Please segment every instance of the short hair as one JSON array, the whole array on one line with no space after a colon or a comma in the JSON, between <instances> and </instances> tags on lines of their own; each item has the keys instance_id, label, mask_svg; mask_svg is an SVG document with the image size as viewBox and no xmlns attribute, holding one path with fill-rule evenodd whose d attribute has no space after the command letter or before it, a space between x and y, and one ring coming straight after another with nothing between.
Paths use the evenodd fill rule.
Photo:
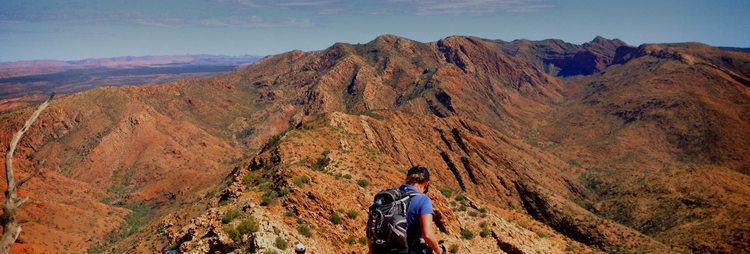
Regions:
<instances>
[{"instance_id":1,"label":"short hair","mask_svg":"<svg viewBox=\"0 0 750 254\"><path fill-rule=\"evenodd\" d=\"M418 165L416 166L412 166L412 167L408 169L405 180L405 184L424 183L430 180L430 176L429 171L426 167Z\"/></svg>"}]
</instances>

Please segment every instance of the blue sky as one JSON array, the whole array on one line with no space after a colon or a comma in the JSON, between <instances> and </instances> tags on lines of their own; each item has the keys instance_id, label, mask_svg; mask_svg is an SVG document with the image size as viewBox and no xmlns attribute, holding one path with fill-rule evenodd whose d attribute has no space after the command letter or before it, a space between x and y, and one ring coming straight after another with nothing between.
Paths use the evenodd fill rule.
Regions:
<instances>
[{"instance_id":1,"label":"blue sky","mask_svg":"<svg viewBox=\"0 0 750 254\"><path fill-rule=\"evenodd\" d=\"M469 35L501 40L558 38L575 44L588 41L597 35L621 39L634 46L643 43L696 41L718 46L750 47L750 1L657 1L639 1L491 0L296 0L284 1L262 0L148 0L91 1L77 0L56 1L47 0L1 0L0 5L0 61L43 59L69 60L96 57L181 54L267 55L294 50L316 50L325 48L336 42L364 43L381 34L394 34L426 42L454 35Z\"/></svg>"}]
</instances>

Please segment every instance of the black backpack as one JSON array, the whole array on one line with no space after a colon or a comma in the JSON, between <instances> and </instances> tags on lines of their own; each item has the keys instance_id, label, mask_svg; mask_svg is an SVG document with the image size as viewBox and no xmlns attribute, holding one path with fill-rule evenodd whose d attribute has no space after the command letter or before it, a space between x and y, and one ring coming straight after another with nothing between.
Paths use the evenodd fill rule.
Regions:
<instances>
[{"instance_id":1,"label":"black backpack","mask_svg":"<svg viewBox=\"0 0 750 254\"><path fill-rule=\"evenodd\" d=\"M407 238L407 216L409 204L412 197L425 194L414 192L406 192L395 188L381 191L375 195L373 203L369 208L366 234L376 253L406 253L408 249Z\"/></svg>"}]
</instances>

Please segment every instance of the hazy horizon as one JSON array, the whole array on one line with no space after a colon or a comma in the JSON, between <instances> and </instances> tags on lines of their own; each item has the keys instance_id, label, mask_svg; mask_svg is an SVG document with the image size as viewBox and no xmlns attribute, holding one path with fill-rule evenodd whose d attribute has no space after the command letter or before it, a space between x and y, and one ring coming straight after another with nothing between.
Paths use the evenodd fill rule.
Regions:
<instances>
[{"instance_id":1,"label":"hazy horizon","mask_svg":"<svg viewBox=\"0 0 750 254\"><path fill-rule=\"evenodd\" d=\"M382 34L393 34L424 42L434 41L452 35L462 35L510 41L517 39L539 40L552 38L578 44L589 41L598 35L609 39L618 38L631 45L647 43L698 42L714 46L750 48L750 34L740 31L750 31L750 20L745 17L750 9L750 1L639 1L617 2L525 0L486 0L482 1L460 0L393 0L371 1L311 0L276 1L244 0L130 1L126 3L107 1L90 1L76 0L63 3L47 0L32 2L11 0L0 3L0 61L45 60L71 60L128 56L203 54L236 56L245 55L261 56L296 50L306 51L323 49L337 42L365 43Z\"/></svg>"}]
</instances>

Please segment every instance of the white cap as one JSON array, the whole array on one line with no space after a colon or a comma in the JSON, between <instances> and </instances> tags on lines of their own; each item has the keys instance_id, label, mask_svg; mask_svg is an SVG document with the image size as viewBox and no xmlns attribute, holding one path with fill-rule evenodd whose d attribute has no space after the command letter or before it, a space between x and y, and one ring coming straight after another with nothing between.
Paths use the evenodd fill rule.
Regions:
<instances>
[{"instance_id":1,"label":"white cap","mask_svg":"<svg viewBox=\"0 0 750 254\"><path fill-rule=\"evenodd\" d=\"M305 250L305 246L301 243L298 243L295 247L295 251L303 251Z\"/></svg>"}]
</instances>

